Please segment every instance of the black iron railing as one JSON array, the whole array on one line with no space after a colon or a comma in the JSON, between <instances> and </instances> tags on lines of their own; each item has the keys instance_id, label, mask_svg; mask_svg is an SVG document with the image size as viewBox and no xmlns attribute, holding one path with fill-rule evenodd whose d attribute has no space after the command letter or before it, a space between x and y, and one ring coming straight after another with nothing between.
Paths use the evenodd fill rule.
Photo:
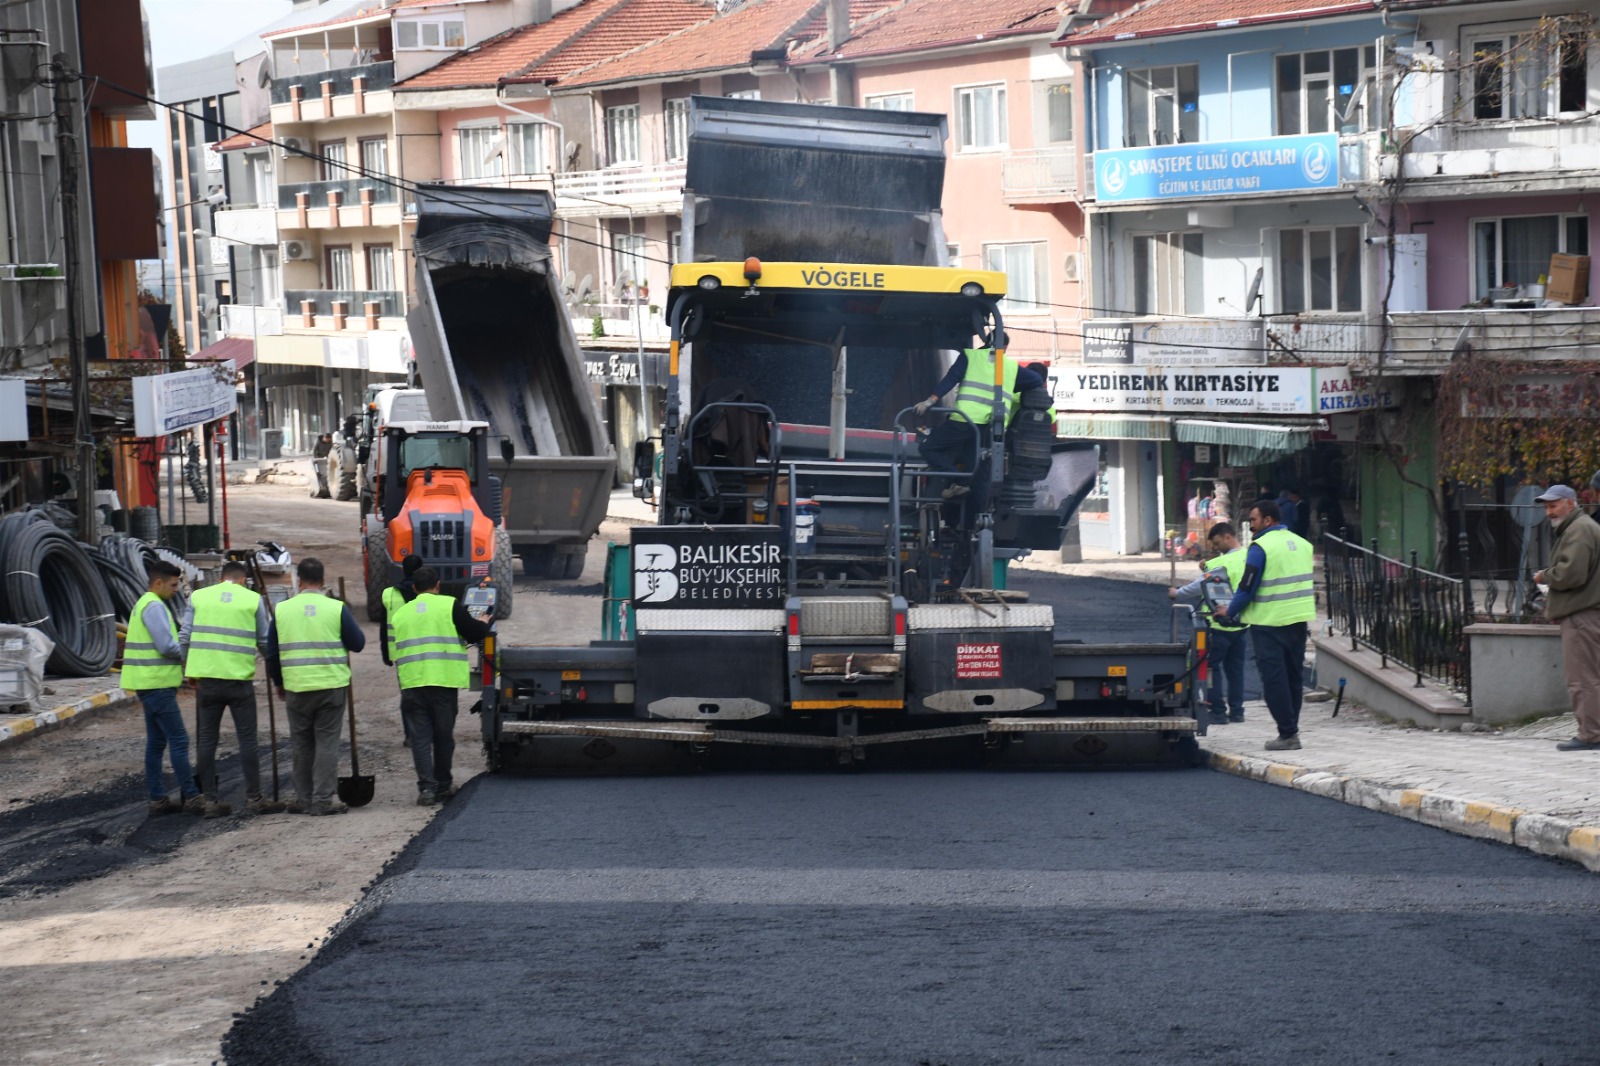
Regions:
<instances>
[{"instance_id":1,"label":"black iron railing","mask_svg":"<svg viewBox=\"0 0 1600 1066\"><path fill-rule=\"evenodd\" d=\"M272 104L283 104L291 101L291 86L300 86L303 100L321 99L323 81L332 82L332 96L350 95L354 90L354 77L365 77L364 92L374 92L389 89L394 81L392 60L324 71L279 77L273 80L271 98Z\"/></svg>"},{"instance_id":2,"label":"black iron railing","mask_svg":"<svg viewBox=\"0 0 1600 1066\"><path fill-rule=\"evenodd\" d=\"M309 193L309 208L328 208L327 192L332 191L341 193L341 207L360 207L362 190L369 190L372 204L393 204L399 201L397 185L395 181L379 176L371 178L342 179L280 184L278 188L280 210L292 210L298 206L296 195L302 192Z\"/></svg>"},{"instance_id":3,"label":"black iron railing","mask_svg":"<svg viewBox=\"0 0 1600 1066\"><path fill-rule=\"evenodd\" d=\"M367 301L379 303L379 315L386 317L401 317L404 313L404 294L397 291L373 290L289 290L284 293L290 314L299 313L303 301L315 304L315 312L320 315L332 315L334 302L343 302L348 315L358 317L364 314Z\"/></svg>"},{"instance_id":4,"label":"black iron railing","mask_svg":"<svg viewBox=\"0 0 1600 1066\"><path fill-rule=\"evenodd\" d=\"M1419 567L1416 551L1410 551L1408 563L1379 554L1375 539L1370 549L1326 533L1322 539L1325 584L1329 615L1336 631L1350 638L1352 651L1362 645L1378 653L1385 667L1390 659L1414 672L1418 688L1426 676L1470 696L1470 663L1465 626L1472 621L1472 607L1466 582Z\"/></svg>"}]
</instances>

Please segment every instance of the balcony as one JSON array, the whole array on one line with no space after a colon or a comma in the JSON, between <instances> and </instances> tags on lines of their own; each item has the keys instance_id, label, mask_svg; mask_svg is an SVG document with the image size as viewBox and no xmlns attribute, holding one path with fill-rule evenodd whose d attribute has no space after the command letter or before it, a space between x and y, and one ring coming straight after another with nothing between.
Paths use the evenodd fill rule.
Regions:
<instances>
[{"instance_id":1,"label":"balcony","mask_svg":"<svg viewBox=\"0 0 1600 1066\"><path fill-rule=\"evenodd\" d=\"M281 335L284 331L284 312L280 307L234 304L226 304L221 307L222 317L222 332L225 337L252 338Z\"/></svg>"},{"instance_id":2,"label":"balcony","mask_svg":"<svg viewBox=\"0 0 1600 1066\"><path fill-rule=\"evenodd\" d=\"M1078 187L1076 153L1071 145L1040 149L1010 151L1006 154L1002 163L1001 188L1003 198L1010 202L1031 202L1048 203L1075 199Z\"/></svg>"},{"instance_id":3,"label":"balcony","mask_svg":"<svg viewBox=\"0 0 1600 1066\"><path fill-rule=\"evenodd\" d=\"M405 312L405 297L402 292L385 290L289 290L284 293L291 320L309 302L315 314L331 316L337 313L334 304L343 304L347 314L353 317L360 316L368 303L377 303L379 317L402 317Z\"/></svg>"},{"instance_id":4,"label":"balcony","mask_svg":"<svg viewBox=\"0 0 1600 1066\"><path fill-rule=\"evenodd\" d=\"M8 352L21 349L23 354L22 369L44 364L52 356L65 353L52 350L56 344L65 344L67 333L66 303L67 289L59 268L53 265L35 266L0 264L0 348Z\"/></svg>"},{"instance_id":5,"label":"balcony","mask_svg":"<svg viewBox=\"0 0 1600 1066\"><path fill-rule=\"evenodd\" d=\"M681 210L685 171L683 161L659 165L573 172L554 176L558 213L568 217L605 217L626 216L632 213L651 214L676 214Z\"/></svg>"},{"instance_id":6,"label":"balcony","mask_svg":"<svg viewBox=\"0 0 1600 1066\"><path fill-rule=\"evenodd\" d=\"M1362 365L1371 362L1379 331L1366 316L1358 314L1320 314L1300 316L1283 316L1267 319L1264 323L1264 339L1269 362L1298 362L1307 364L1337 366Z\"/></svg>"},{"instance_id":7,"label":"balcony","mask_svg":"<svg viewBox=\"0 0 1600 1066\"><path fill-rule=\"evenodd\" d=\"M1465 309L1391 314L1386 370L1396 374L1434 375L1444 371L1460 349L1509 361L1562 363L1584 358L1600 344L1600 307L1556 307L1531 309Z\"/></svg>"},{"instance_id":8,"label":"balcony","mask_svg":"<svg viewBox=\"0 0 1600 1066\"><path fill-rule=\"evenodd\" d=\"M392 111L393 62L385 61L324 71L274 78L271 91L271 119L276 124L289 124L372 114L386 114Z\"/></svg>"},{"instance_id":9,"label":"balcony","mask_svg":"<svg viewBox=\"0 0 1600 1066\"><path fill-rule=\"evenodd\" d=\"M1434 180L1532 177L1546 174L1560 181L1560 172L1600 170L1600 120L1589 118L1580 120L1530 119L1507 122L1452 122L1419 132L1404 160L1405 178L1413 180Z\"/></svg>"},{"instance_id":10,"label":"balcony","mask_svg":"<svg viewBox=\"0 0 1600 1066\"><path fill-rule=\"evenodd\" d=\"M640 305L625 303L593 303L567 306L574 331L580 339L599 337L640 339L650 342L665 342L671 339L670 329L659 305ZM597 336L595 330L597 323L601 329Z\"/></svg>"},{"instance_id":11,"label":"balcony","mask_svg":"<svg viewBox=\"0 0 1600 1066\"><path fill-rule=\"evenodd\" d=\"M399 192L394 184L368 179L347 179L279 184L277 226L281 229L333 228L368 226L398 226L402 220Z\"/></svg>"},{"instance_id":12,"label":"balcony","mask_svg":"<svg viewBox=\"0 0 1600 1066\"><path fill-rule=\"evenodd\" d=\"M216 237L240 244L255 246L274 246L278 240L278 224L276 208L269 204L253 206L231 206L216 212L213 217Z\"/></svg>"}]
</instances>

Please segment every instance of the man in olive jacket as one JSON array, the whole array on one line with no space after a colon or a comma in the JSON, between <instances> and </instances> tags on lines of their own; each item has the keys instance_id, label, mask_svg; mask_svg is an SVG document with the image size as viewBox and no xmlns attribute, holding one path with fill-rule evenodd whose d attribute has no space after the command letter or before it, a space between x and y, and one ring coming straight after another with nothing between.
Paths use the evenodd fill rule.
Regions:
<instances>
[{"instance_id":1,"label":"man in olive jacket","mask_svg":"<svg viewBox=\"0 0 1600 1066\"><path fill-rule=\"evenodd\" d=\"M1535 499L1542 504L1555 533L1550 566L1534 575L1537 583L1548 585L1547 616L1560 624L1565 675L1577 723L1577 736L1557 744L1558 750L1569 751L1600 749L1600 526L1579 507L1575 490L1565 485L1554 485Z\"/></svg>"}]
</instances>

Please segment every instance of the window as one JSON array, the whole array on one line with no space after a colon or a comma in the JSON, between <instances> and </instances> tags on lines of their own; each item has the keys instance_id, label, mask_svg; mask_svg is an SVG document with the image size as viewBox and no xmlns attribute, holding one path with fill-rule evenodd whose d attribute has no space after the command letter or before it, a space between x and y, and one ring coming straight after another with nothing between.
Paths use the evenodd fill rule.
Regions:
<instances>
[{"instance_id":1,"label":"window","mask_svg":"<svg viewBox=\"0 0 1600 1066\"><path fill-rule=\"evenodd\" d=\"M1012 314L1034 314L1047 312L1048 292L1046 268L1047 244L1042 242L1011 244L992 244L983 246L985 269L1004 272L1007 277L1007 294L1003 303Z\"/></svg>"},{"instance_id":2,"label":"window","mask_svg":"<svg viewBox=\"0 0 1600 1066\"><path fill-rule=\"evenodd\" d=\"M1138 69L1128 73L1128 88L1126 146L1133 147L1197 142L1200 138L1198 99L1198 65Z\"/></svg>"},{"instance_id":3,"label":"window","mask_svg":"<svg viewBox=\"0 0 1600 1066\"><path fill-rule=\"evenodd\" d=\"M639 115L640 109L638 104L629 104L606 108L605 113L605 131L608 166L636 165L640 162L639 141Z\"/></svg>"},{"instance_id":4,"label":"window","mask_svg":"<svg viewBox=\"0 0 1600 1066\"><path fill-rule=\"evenodd\" d=\"M1138 235L1132 236L1134 309L1136 315L1195 315L1204 313L1204 267L1202 234L1196 231Z\"/></svg>"},{"instance_id":5,"label":"window","mask_svg":"<svg viewBox=\"0 0 1600 1066\"><path fill-rule=\"evenodd\" d=\"M521 122L507 125L507 137L511 151L511 172L520 175L542 174L550 171L547 148L546 124L541 122Z\"/></svg>"},{"instance_id":6,"label":"window","mask_svg":"<svg viewBox=\"0 0 1600 1066\"><path fill-rule=\"evenodd\" d=\"M502 157L500 133L497 125L462 126L457 129L460 155L460 174L462 178L471 179L499 178L502 174Z\"/></svg>"},{"instance_id":7,"label":"window","mask_svg":"<svg viewBox=\"0 0 1600 1066\"><path fill-rule=\"evenodd\" d=\"M913 94L909 92L894 93L873 95L865 97L865 104L868 109L872 109L892 111L913 111Z\"/></svg>"},{"instance_id":8,"label":"window","mask_svg":"<svg viewBox=\"0 0 1600 1066\"><path fill-rule=\"evenodd\" d=\"M1465 51L1470 58L1471 70L1463 74L1464 90L1470 85L1473 118L1484 120L1507 120L1549 116L1588 110L1586 34L1580 31L1554 33L1530 26L1518 30L1470 37Z\"/></svg>"},{"instance_id":9,"label":"window","mask_svg":"<svg viewBox=\"0 0 1600 1066\"><path fill-rule=\"evenodd\" d=\"M687 155L689 103L688 98L677 98L664 101L665 145L665 158L670 161L685 160Z\"/></svg>"},{"instance_id":10,"label":"window","mask_svg":"<svg viewBox=\"0 0 1600 1066\"><path fill-rule=\"evenodd\" d=\"M946 243L946 260L947 264L952 266L959 265L961 257L960 246L958 243Z\"/></svg>"},{"instance_id":11,"label":"window","mask_svg":"<svg viewBox=\"0 0 1600 1066\"><path fill-rule=\"evenodd\" d=\"M682 233L680 229L673 229L669 235L669 257L670 263L675 265L681 261Z\"/></svg>"},{"instance_id":12,"label":"window","mask_svg":"<svg viewBox=\"0 0 1600 1066\"><path fill-rule=\"evenodd\" d=\"M958 89L956 93L958 137L958 149L963 151L990 149L1004 146L1008 139L1006 104L1006 88L1002 85L987 85Z\"/></svg>"},{"instance_id":13,"label":"window","mask_svg":"<svg viewBox=\"0 0 1600 1066\"><path fill-rule=\"evenodd\" d=\"M725 98L732 99L758 100L761 98L759 89L746 89L731 91L725 94Z\"/></svg>"},{"instance_id":14,"label":"window","mask_svg":"<svg viewBox=\"0 0 1600 1066\"><path fill-rule=\"evenodd\" d=\"M1310 134L1332 132L1351 133L1363 131L1378 119L1375 76L1376 54L1374 46L1364 46L1277 56L1277 130L1280 135Z\"/></svg>"},{"instance_id":15,"label":"window","mask_svg":"<svg viewBox=\"0 0 1600 1066\"><path fill-rule=\"evenodd\" d=\"M392 245L367 245L365 249L367 264L367 289L377 291L398 291L395 275L394 250Z\"/></svg>"},{"instance_id":16,"label":"window","mask_svg":"<svg viewBox=\"0 0 1600 1066\"><path fill-rule=\"evenodd\" d=\"M465 46L464 20L459 17L450 18L418 19L396 22L394 28L396 50L416 49L459 49Z\"/></svg>"},{"instance_id":17,"label":"window","mask_svg":"<svg viewBox=\"0 0 1600 1066\"><path fill-rule=\"evenodd\" d=\"M362 138L359 143L361 166L365 175L388 175L390 172L388 164L388 148L387 139L383 137Z\"/></svg>"},{"instance_id":18,"label":"window","mask_svg":"<svg viewBox=\"0 0 1600 1066\"><path fill-rule=\"evenodd\" d=\"M281 306L282 293L279 266L278 250L274 248L257 248L256 279L255 288L257 295L257 303L261 306Z\"/></svg>"},{"instance_id":19,"label":"window","mask_svg":"<svg viewBox=\"0 0 1600 1066\"><path fill-rule=\"evenodd\" d=\"M326 269L325 288L332 290L355 290L352 250L350 246L349 245L325 247L325 265Z\"/></svg>"},{"instance_id":20,"label":"window","mask_svg":"<svg viewBox=\"0 0 1600 1066\"><path fill-rule=\"evenodd\" d=\"M1360 225L1280 230L1279 235L1279 310L1283 313L1319 312L1356 312L1362 309L1363 244Z\"/></svg>"},{"instance_id":21,"label":"window","mask_svg":"<svg viewBox=\"0 0 1600 1066\"><path fill-rule=\"evenodd\" d=\"M318 153L321 158L321 180L342 180L353 176L347 168L347 143L343 140L319 142Z\"/></svg>"},{"instance_id":22,"label":"window","mask_svg":"<svg viewBox=\"0 0 1600 1066\"><path fill-rule=\"evenodd\" d=\"M1474 286L1476 299L1490 298L1492 289L1537 283L1541 275L1548 274L1551 256L1558 253L1589 255L1588 218L1581 215L1543 215L1476 220L1472 222Z\"/></svg>"},{"instance_id":23,"label":"window","mask_svg":"<svg viewBox=\"0 0 1600 1066\"><path fill-rule=\"evenodd\" d=\"M1073 140L1073 120L1071 86L1068 82L1052 82L1035 85L1035 111L1038 143L1051 145L1070 144Z\"/></svg>"},{"instance_id":24,"label":"window","mask_svg":"<svg viewBox=\"0 0 1600 1066\"><path fill-rule=\"evenodd\" d=\"M614 275L620 298L623 294L632 295L638 284L647 282L645 251L646 239L643 235L631 234L614 234L612 240L614 255L613 261Z\"/></svg>"},{"instance_id":25,"label":"window","mask_svg":"<svg viewBox=\"0 0 1600 1066\"><path fill-rule=\"evenodd\" d=\"M457 435L449 436L426 436L413 434L402 437L399 445L398 474L403 482L414 471L432 468L451 470L464 470L472 483L476 484L476 450L470 437Z\"/></svg>"}]
</instances>

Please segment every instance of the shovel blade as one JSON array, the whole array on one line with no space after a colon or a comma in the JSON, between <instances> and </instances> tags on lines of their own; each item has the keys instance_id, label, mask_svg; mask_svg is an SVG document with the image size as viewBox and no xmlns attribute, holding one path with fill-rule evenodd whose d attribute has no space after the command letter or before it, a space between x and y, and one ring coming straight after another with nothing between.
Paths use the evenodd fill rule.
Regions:
<instances>
[{"instance_id":1,"label":"shovel blade","mask_svg":"<svg viewBox=\"0 0 1600 1066\"><path fill-rule=\"evenodd\" d=\"M337 793L342 802L351 807L361 807L370 803L375 795L375 777L367 775L343 777L338 778Z\"/></svg>"}]
</instances>

